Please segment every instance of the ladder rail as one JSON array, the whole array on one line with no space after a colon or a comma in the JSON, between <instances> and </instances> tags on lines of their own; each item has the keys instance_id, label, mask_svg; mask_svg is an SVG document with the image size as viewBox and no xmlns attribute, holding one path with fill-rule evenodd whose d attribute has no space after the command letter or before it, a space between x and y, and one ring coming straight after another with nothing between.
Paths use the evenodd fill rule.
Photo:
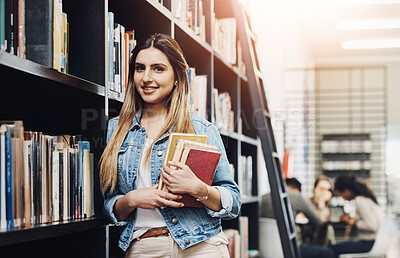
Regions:
<instances>
[{"instance_id":1,"label":"ladder rail","mask_svg":"<svg viewBox=\"0 0 400 258\"><path fill-rule=\"evenodd\" d=\"M287 192L286 185L284 181L280 163L277 154L276 145L271 124L271 120L264 88L257 73L259 71L255 50L252 44L250 35L247 34L248 27L247 16L237 0L232 0L233 10L237 21L238 33L242 48L243 60L245 64L251 100L253 107L257 131L262 145L264 158L266 165L271 188L271 194L273 206L281 240L283 253L285 258L294 258L301 257L297 243L296 232L293 215Z\"/></svg>"}]
</instances>

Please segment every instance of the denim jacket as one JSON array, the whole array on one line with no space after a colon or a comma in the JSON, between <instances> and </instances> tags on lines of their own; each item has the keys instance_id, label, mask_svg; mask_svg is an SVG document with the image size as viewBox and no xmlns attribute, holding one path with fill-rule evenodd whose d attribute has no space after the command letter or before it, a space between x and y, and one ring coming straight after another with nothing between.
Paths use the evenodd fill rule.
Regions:
<instances>
[{"instance_id":1,"label":"denim jacket","mask_svg":"<svg viewBox=\"0 0 400 258\"><path fill-rule=\"evenodd\" d=\"M164 209L159 209L166 223L171 235L175 240L181 249L185 249L217 234L222 230L221 223L221 219L231 219L237 217L239 213L241 205L241 200L239 188L232 178L231 172L221 137L216 127L209 122L192 114L192 122L196 133L209 135L209 144L217 146L222 155L216 170L212 186L214 186L220 191L221 199L222 209L217 212L207 208L193 208L189 207L177 208L168 207ZM112 223L118 226L125 226L121 233L119 243L120 248L126 251L132 240L132 233L135 225L136 217L136 210L124 221L119 221L115 216L113 209L117 200L136 188L136 182L140 156L146 137L146 130L138 124L142 113L138 112L133 120L130 130L119 152L118 159L118 176L116 190L105 195L104 204L105 213ZM158 184L165 152L168 140L169 131L155 141L151 151L150 162L150 167L152 184ZM118 117L110 120L108 124L107 144L118 122Z\"/></svg>"}]
</instances>

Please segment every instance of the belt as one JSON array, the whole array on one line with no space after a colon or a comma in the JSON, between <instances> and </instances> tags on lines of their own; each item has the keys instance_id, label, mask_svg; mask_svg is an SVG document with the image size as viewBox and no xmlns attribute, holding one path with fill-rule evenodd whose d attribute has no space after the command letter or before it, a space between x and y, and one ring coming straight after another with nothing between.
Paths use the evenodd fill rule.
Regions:
<instances>
[{"instance_id":1,"label":"belt","mask_svg":"<svg viewBox=\"0 0 400 258\"><path fill-rule=\"evenodd\" d=\"M141 236L138 238L141 239L149 237L154 237L162 235L168 235L169 231L167 227L162 227L164 228L158 228L150 229L145 233Z\"/></svg>"}]
</instances>

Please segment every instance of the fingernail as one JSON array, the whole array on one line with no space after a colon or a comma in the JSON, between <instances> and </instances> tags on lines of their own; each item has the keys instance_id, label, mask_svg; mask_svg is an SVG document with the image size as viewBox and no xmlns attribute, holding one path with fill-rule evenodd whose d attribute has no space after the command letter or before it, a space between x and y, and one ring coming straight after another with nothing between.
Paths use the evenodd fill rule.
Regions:
<instances>
[{"instance_id":1,"label":"fingernail","mask_svg":"<svg viewBox=\"0 0 400 258\"><path fill-rule=\"evenodd\" d=\"M181 207L184 207L184 204L182 202Z\"/></svg>"}]
</instances>

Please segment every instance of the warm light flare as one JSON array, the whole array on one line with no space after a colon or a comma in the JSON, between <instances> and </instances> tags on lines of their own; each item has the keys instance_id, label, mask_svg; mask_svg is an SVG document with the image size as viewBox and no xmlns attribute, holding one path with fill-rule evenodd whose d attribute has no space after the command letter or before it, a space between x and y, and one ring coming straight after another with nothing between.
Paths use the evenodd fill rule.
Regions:
<instances>
[{"instance_id":1,"label":"warm light flare","mask_svg":"<svg viewBox=\"0 0 400 258\"><path fill-rule=\"evenodd\" d=\"M335 0L334 2L339 5L374 5L391 4L399 4L400 2L400 0Z\"/></svg>"},{"instance_id":2,"label":"warm light flare","mask_svg":"<svg viewBox=\"0 0 400 258\"><path fill-rule=\"evenodd\" d=\"M342 44L342 48L347 49L370 49L391 48L400 48L400 38L398 39L386 39L366 40L354 40L344 41Z\"/></svg>"},{"instance_id":3,"label":"warm light flare","mask_svg":"<svg viewBox=\"0 0 400 258\"><path fill-rule=\"evenodd\" d=\"M373 20L343 21L338 24L338 28L341 30L365 30L386 29L391 29L400 28L400 18L396 18L398 19L391 19Z\"/></svg>"}]
</instances>

